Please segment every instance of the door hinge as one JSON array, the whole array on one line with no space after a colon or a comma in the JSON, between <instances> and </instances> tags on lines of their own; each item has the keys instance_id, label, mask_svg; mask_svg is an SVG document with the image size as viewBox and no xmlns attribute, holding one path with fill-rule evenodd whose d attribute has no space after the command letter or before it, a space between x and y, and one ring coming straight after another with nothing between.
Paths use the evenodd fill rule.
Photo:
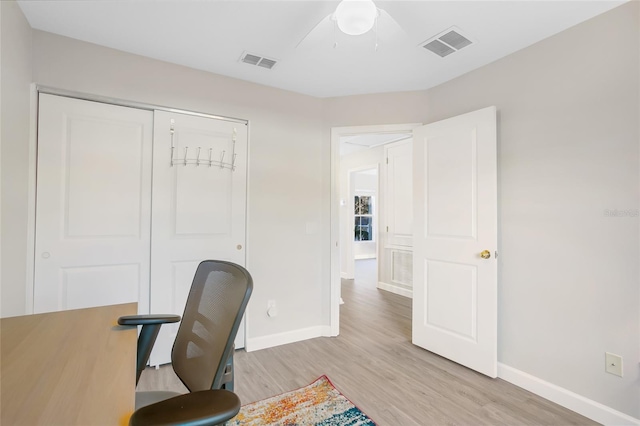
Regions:
<instances>
[{"instance_id":1,"label":"door hinge","mask_svg":"<svg viewBox=\"0 0 640 426\"><path fill-rule=\"evenodd\" d=\"M387 156L386 161L387 166L389 163L389 159Z\"/></svg>"},{"instance_id":2,"label":"door hinge","mask_svg":"<svg viewBox=\"0 0 640 426\"><path fill-rule=\"evenodd\" d=\"M497 260L498 256L498 253L496 249L495 253L495 257Z\"/></svg>"},{"instance_id":3,"label":"door hinge","mask_svg":"<svg viewBox=\"0 0 640 426\"><path fill-rule=\"evenodd\" d=\"M386 226L386 232L389 232L389 228L390 227Z\"/></svg>"}]
</instances>

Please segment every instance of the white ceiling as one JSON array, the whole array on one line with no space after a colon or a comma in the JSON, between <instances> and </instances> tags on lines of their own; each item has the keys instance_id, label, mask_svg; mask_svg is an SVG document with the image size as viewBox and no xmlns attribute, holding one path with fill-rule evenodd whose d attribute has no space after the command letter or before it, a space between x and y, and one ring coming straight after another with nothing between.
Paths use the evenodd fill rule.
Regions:
<instances>
[{"instance_id":1,"label":"white ceiling","mask_svg":"<svg viewBox=\"0 0 640 426\"><path fill-rule=\"evenodd\" d=\"M378 24L379 49L374 52L375 36L373 32L349 37L337 31L338 46L334 48L334 25L327 17L336 9L337 1L101 0L18 0L30 24L34 28L145 56L308 95L319 97L427 89L489 63L624 3L618 0L584 1L377 1L376 5L382 10ZM422 48L419 44L453 26L458 28L475 43L445 58L441 58ZM238 61L244 51L279 60L272 71Z\"/></svg>"}]
</instances>

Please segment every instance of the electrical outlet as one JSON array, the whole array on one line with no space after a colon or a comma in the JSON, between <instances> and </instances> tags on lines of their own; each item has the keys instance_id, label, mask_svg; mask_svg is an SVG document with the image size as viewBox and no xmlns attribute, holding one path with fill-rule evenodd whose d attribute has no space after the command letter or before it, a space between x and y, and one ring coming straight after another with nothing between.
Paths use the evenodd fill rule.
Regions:
<instances>
[{"instance_id":1,"label":"electrical outlet","mask_svg":"<svg viewBox=\"0 0 640 426\"><path fill-rule=\"evenodd\" d=\"M605 370L609 373L623 378L623 360L621 356L617 355L607 352L605 352L605 356L606 366Z\"/></svg>"},{"instance_id":2,"label":"electrical outlet","mask_svg":"<svg viewBox=\"0 0 640 426\"><path fill-rule=\"evenodd\" d=\"M275 300L268 300L267 305L267 316L271 317L272 318L277 316L278 315L278 311L277 309Z\"/></svg>"}]
</instances>

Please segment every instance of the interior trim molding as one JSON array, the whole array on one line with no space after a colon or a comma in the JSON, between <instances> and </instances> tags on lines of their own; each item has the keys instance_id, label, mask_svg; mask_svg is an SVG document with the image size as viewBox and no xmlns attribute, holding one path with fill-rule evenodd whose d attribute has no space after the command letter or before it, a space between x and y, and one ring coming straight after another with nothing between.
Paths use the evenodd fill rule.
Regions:
<instances>
[{"instance_id":1,"label":"interior trim molding","mask_svg":"<svg viewBox=\"0 0 640 426\"><path fill-rule=\"evenodd\" d=\"M412 298L413 294L412 290L401 287L396 285L378 281L377 288L396 294L400 295L405 297Z\"/></svg>"},{"instance_id":2,"label":"interior trim molding","mask_svg":"<svg viewBox=\"0 0 640 426\"><path fill-rule=\"evenodd\" d=\"M356 255L354 256L355 260L375 259L378 258L376 257L378 256L374 253L375 254L368 254Z\"/></svg>"},{"instance_id":3,"label":"interior trim molding","mask_svg":"<svg viewBox=\"0 0 640 426\"><path fill-rule=\"evenodd\" d=\"M34 313L34 295L35 273L35 243L36 209L37 145L38 119L38 89L36 84L32 83L30 87L30 122L28 148L28 164L27 168L28 184L27 192L28 190L27 235L26 270L25 295L25 309L24 314L29 315Z\"/></svg>"},{"instance_id":4,"label":"interior trim molding","mask_svg":"<svg viewBox=\"0 0 640 426\"><path fill-rule=\"evenodd\" d=\"M194 111L178 109L165 106L149 104L142 102L138 102L98 95L91 94L36 84L36 88L39 93L48 94L84 100L133 108L152 111L157 110L188 115L198 116L208 118L239 123L248 125L249 121L245 119L241 119L233 117L227 117Z\"/></svg>"},{"instance_id":5,"label":"interior trim molding","mask_svg":"<svg viewBox=\"0 0 640 426\"><path fill-rule=\"evenodd\" d=\"M635 418L609 407L539 378L504 364L498 362L498 377L506 381L562 406L604 425L640 425L640 419Z\"/></svg>"},{"instance_id":6,"label":"interior trim molding","mask_svg":"<svg viewBox=\"0 0 640 426\"><path fill-rule=\"evenodd\" d=\"M315 326L306 328L254 338L246 338L246 344L245 351L250 352L291 343L318 337L327 337L332 336L330 326Z\"/></svg>"}]
</instances>

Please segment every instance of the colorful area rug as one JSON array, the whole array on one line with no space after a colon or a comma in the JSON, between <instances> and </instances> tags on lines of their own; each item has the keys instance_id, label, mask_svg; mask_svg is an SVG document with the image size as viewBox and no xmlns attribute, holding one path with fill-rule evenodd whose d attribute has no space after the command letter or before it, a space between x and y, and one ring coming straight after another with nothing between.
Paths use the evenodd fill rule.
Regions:
<instances>
[{"instance_id":1,"label":"colorful area rug","mask_svg":"<svg viewBox=\"0 0 640 426\"><path fill-rule=\"evenodd\" d=\"M326 376L322 376L308 386L260 401L244 405L239 414L227 423L227 425L234 426L246 425L253 426L274 425L285 426L319 425L326 426L347 426L376 425L373 421L335 388Z\"/></svg>"}]
</instances>

